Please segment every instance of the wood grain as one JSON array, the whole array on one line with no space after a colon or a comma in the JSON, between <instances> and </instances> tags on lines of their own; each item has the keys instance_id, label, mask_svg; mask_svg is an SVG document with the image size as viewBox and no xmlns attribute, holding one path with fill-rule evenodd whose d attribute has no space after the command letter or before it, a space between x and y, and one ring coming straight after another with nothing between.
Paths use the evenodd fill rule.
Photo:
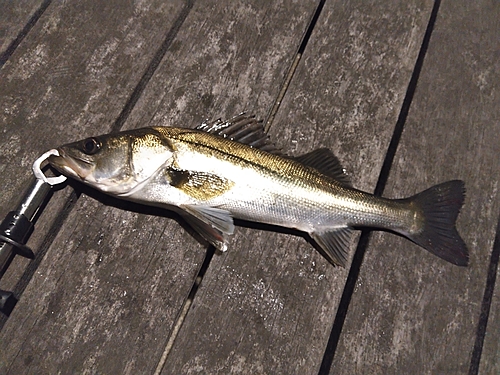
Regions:
<instances>
[{"instance_id":1,"label":"wood grain","mask_svg":"<svg viewBox=\"0 0 500 375\"><path fill-rule=\"evenodd\" d=\"M32 18L37 16L37 12L46 8L47 4L47 1L41 1L26 0L12 1L4 0L0 2L0 8L3 10L0 13L0 67L4 64L7 57L5 54L10 52L9 48L16 47L11 44L16 43L16 39L23 39L23 32L30 27L29 23Z\"/></svg>"},{"instance_id":2,"label":"wood grain","mask_svg":"<svg viewBox=\"0 0 500 375\"><path fill-rule=\"evenodd\" d=\"M418 373L423 374L447 373L468 374L476 334L488 267L500 209L498 188L500 169L498 133L499 117L498 103L499 99L498 25L499 9L487 1L473 3L465 2L442 2L415 94L385 192L386 196L408 196L437 183L452 179L462 179L466 181L467 197L458 221L458 228L470 250L470 264L468 268L458 268L443 261L401 238L374 232L363 263L355 292L351 302L331 373L384 374ZM498 363L493 346L489 363Z\"/></svg>"}]
</instances>

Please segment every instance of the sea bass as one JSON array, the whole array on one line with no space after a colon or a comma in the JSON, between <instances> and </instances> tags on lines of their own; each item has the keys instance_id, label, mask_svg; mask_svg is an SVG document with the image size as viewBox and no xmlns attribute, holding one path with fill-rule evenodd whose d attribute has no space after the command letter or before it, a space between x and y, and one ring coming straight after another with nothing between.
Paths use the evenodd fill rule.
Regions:
<instances>
[{"instance_id":1,"label":"sea bass","mask_svg":"<svg viewBox=\"0 0 500 375\"><path fill-rule=\"evenodd\" d=\"M322 148L300 156L287 156L273 145L260 123L253 117L242 114L226 122L219 120L201 125L194 129L169 127L152 127L93 137L58 147L59 156L50 156L49 163L63 174L76 179L110 195L143 204L163 207L178 211L186 221L210 243L222 251L226 251L228 236L234 232L233 218L291 228L307 233L325 257L334 265L346 266L351 235L353 228L369 227L392 231L409 239L442 259L460 266L468 265L468 251L454 225L465 197L464 182L456 180L442 183L407 199L389 199L375 196L353 188L339 161L330 150Z\"/></svg>"}]
</instances>

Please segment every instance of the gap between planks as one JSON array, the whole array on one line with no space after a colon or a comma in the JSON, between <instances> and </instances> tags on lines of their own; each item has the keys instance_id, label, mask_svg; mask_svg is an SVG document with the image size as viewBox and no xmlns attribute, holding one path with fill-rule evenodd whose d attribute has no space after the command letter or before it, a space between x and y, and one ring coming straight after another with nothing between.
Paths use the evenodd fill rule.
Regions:
<instances>
[{"instance_id":1,"label":"gap between planks","mask_svg":"<svg viewBox=\"0 0 500 375\"><path fill-rule=\"evenodd\" d=\"M209 246L203 263L192 287L187 299L184 303L181 311L179 315L176 320L162 355L155 371L154 375L159 375L163 368L177 336L190 309L196 294L207 270L215 253L215 249L213 246Z\"/></svg>"},{"instance_id":2,"label":"gap between planks","mask_svg":"<svg viewBox=\"0 0 500 375\"><path fill-rule=\"evenodd\" d=\"M276 115L280 107L282 101L286 93L300 61L308 43L319 17L323 9L326 0L321 0L318 5L316 10L312 17L308 27L305 32L302 40L297 51L297 53L287 74L284 82L277 98L274 103L272 108L268 116L264 129L266 133L268 133L274 121Z\"/></svg>"},{"instance_id":3,"label":"gap between planks","mask_svg":"<svg viewBox=\"0 0 500 375\"><path fill-rule=\"evenodd\" d=\"M31 30L45 11L49 6L53 0L45 0L36 11L29 20L24 27L19 33L16 38L12 41L5 51L0 55L0 69L7 62L10 57L21 43L25 37Z\"/></svg>"},{"instance_id":4,"label":"gap between planks","mask_svg":"<svg viewBox=\"0 0 500 375\"><path fill-rule=\"evenodd\" d=\"M476 338L471 358L471 361L469 369L469 375L477 375L479 372L483 347L485 339L491 306L495 289L498 266L500 258L500 216L499 214L497 225L495 239L493 244L487 276L486 284L483 297L480 316L476 332Z\"/></svg>"}]
</instances>

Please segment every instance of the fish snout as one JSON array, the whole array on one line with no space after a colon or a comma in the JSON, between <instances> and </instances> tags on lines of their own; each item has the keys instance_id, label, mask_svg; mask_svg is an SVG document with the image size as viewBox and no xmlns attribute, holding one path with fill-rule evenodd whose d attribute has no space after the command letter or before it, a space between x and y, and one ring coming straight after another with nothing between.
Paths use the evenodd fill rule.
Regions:
<instances>
[{"instance_id":1,"label":"fish snout","mask_svg":"<svg viewBox=\"0 0 500 375\"><path fill-rule=\"evenodd\" d=\"M60 156L54 155L49 156L48 160L49 164L60 172L64 175L82 180L84 180L90 174L91 170L91 165L87 161L77 158L73 157L67 153L63 147L59 147L57 150Z\"/></svg>"}]
</instances>

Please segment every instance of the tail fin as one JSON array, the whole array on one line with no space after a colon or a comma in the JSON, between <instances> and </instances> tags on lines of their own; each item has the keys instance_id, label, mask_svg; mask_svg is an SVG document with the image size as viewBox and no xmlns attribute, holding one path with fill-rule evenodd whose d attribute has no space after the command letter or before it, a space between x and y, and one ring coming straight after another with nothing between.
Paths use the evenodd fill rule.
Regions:
<instances>
[{"instance_id":1,"label":"tail fin","mask_svg":"<svg viewBox=\"0 0 500 375\"><path fill-rule=\"evenodd\" d=\"M404 233L408 238L425 249L439 257L449 262L459 266L467 266L469 259L468 251L464 242L458 233L455 226L456 220L465 198L465 189L464 182L459 180L453 180L432 187L408 199L423 211L424 221L423 229L415 233Z\"/></svg>"}]
</instances>

